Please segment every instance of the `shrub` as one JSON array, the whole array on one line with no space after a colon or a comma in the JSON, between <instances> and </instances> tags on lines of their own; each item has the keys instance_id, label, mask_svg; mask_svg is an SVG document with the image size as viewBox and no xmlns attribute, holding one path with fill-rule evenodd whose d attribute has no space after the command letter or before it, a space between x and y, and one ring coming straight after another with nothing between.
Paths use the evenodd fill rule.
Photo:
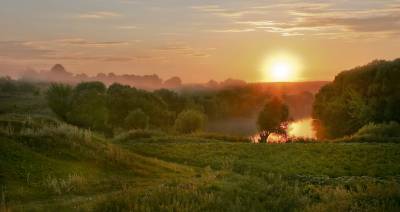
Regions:
<instances>
[{"instance_id":1,"label":"shrub","mask_svg":"<svg viewBox=\"0 0 400 212\"><path fill-rule=\"evenodd\" d=\"M76 86L73 90L71 101L71 107L70 111L67 115L68 122L77 126L85 128L92 129L100 131L107 131L107 127L106 125L107 119L106 96L106 88L104 84L100 82L82 82Z\"/></svg>"},{"instance_id":2,"label":"shrub","mask_svg":"<svg viewBox=\"0 0 400 212\"><path fill-rule=\"evenodd\" d=\"M47 91L46 95L49 107L51 108L53 112L63 120L67 120L67 113L69 112L71 100L72 90L71 86L67 85L59 84L52 84Z\"/></svg>"},{"instance_id":3,"label":"shrub","mask_svg":"<svg viewBox=\"0 0 400 212\"><path fill-rule=\"evenodd\" d=\"M125 123L125 128L128 129L145 129L148 127L149 123L149 117L140 109L136 109L136 110L129 112L128 116L126 117L124 121Z\"/></svg>"},{"instance_id":4,"label":"shrub","mask_svg":"<svg viewBox=\"0 0 400 212\"><path fill-rule=\"evenodd\" d=\"M370 123L364 126L355 133L354 136L359 137L400 137L400 124L396 122L388 122L390 123L386 123L378 124Z\"/></svg>"},{"instance_id":5,"label":"shrub","mask_svg":"<svg viewBox=\"0 0 400 212\"><path fill-rule=\"evenodd\" d=\"M202 113L198 111L192 110L188 110L180 113L177 118L175 122L175 128L177 132L186 134L188 133L192 133L197 131L201 131L204 127L205 121L205 115Z\"/></svg>"},{"instance_id":6,"label":"shrub","mask_svg":"<svg viewBox=\"0 0 400 212\"><path fill-rule=\"evenodd\" d=\"M130 130L130 131L122 133L115 137L115 140L120 141L132 140L136 139L149 138L166 135L160 131L150 130Z\"/></svg>"}]
</instances>

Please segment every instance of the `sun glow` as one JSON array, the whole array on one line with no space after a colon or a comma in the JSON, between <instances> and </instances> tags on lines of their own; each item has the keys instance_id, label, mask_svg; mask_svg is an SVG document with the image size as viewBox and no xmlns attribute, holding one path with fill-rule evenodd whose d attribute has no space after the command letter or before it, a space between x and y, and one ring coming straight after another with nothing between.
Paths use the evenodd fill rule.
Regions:
<instances>
[{"instance_id":1,"label":"sun glow","mask_svg":"<svg viewBox=\"0 0 400 212\"><path fill-rule=\"evenodd\" d=\"M311 138L315 138L316 137L314 129L312 124L313 120L311 118L307 118L307 119L298 120L298 121L290 123L288 127L288 136L293 137Z\"/></svg>"},{"instance_id":2,"label":"sun glow","mask_svg":"<svg viewBox=\"0 0 400 212\"><path fill-rule=\"evenodd\" d=\"M274 63L271 68L271 75L274 81L289 81L290 78L292 73L293 73L293 67L288 63L284 61L279 61L275 63Z\"/></svg>"},{"instance_id":3,"label":"sun glow","mask_svg":"<svg viewBox=\"0 0 400 212\"><path fill-rule=\"evenodd\" d=\"M267 81L276 82L287 82L294 81L298 80L298 76L300 69L300 65L297 59L291 55L287 54L280 54L268 58L264 63L263 68L262 68L266 79Z\"/></svg>"}]
</instances>

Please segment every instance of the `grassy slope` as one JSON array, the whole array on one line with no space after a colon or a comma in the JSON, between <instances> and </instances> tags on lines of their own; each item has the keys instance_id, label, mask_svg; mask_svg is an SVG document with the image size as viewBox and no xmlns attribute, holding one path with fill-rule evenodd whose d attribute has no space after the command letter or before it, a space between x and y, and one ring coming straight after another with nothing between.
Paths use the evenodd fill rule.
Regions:
<instances>
[{"instance_id":1,"label":"grassy slope","mask_svg":"<svg viewBox=\"0 0 400 212\"><path fill-rule=\"evenodd\" d=\"M88 131L81 130L65 124L45 125L39 128L35 128L38 121L34 116L28 121L24 120L23 127L18 130L9 130L18 120L9 121L7 128L2 127L0 131L0 179L2 200L1 204L2 208L25 209L50 210L58 207L69 208L77 206L82 207L87 200L118 192L129 187L137 187L144 188L160 184L166 179L190 176L194 174L192 169L182 166L145 157L125 150Z\"/></svg>"},{"instance_id":2,"label":"grassy slope","mask_svg":"<svg viewBox=\"0 0 400 212\"><path fill-rule=\"evenodd\" d=\"M13 96L0 99L0 111L28 114L41 114L47 116L4 115L0 116L0 210L59 210L136 211L263 211L267 209L275 211L307 210L312 211L343 211L347 210L362 211L400 211L400 166L398 162L400 158L400 144L308 144L260 145L219 141L210 139L159 136L147 138L126 139L110 141L92 133L52 121L51 116L42 96L37 97L31 96L27 99L21 96Z\"/></svg>"},{"instance_id":3,"label":"grassy slope","mask_svg":"<svg viewBox=\"0 0 400 212\"><path fill-rule=\"evenodd\" d=\"M15 132L11 135L3 133L0 140L0 166L2 184L6 186L6 193L7 206L15 210L35 209L39 210L76 209L103 211L133 210L146 211L196 211L200 210L219 211L261 211L267 209L285 211L298 209L315 211L316 210L398 210L400 201L400 185L397 177L400 167L398 163L400 148L395 144L310 144L260 145L178 137L174 138L151 138L110 142L90 133L88 138L85 132L65 125L33 132Z\"/></svg>"},{"instance_id":4,"label":"grassy slope","mask_svg":"<svg viewBox=\"0 0 400 212\"><path fill-rule=\"evenodd\" d=\"M296 144L272 145L225 142L221 141L179 137L166 138L161 137L130 140L120 140L116 142L133 152L150 157L155 157L170 162L202 168L210 171L211 178L205 183L191 183L188 188L180 188L175 185L164 188L154 194L157 198L147 203L133 195L129 197L118 197L115 202L105 201L105 205L115 209L116 205L132 209L137 205L144 205L151 210L161 210L151 202L160 202L170 210L186 208L190 211L194 210L233 211L262 211L266 209L279 211L298 210L325 211L329 210L338 211L348 210L363 211L399 210L400 206L400 166L398 162L400 158L400 146L396 144ZM169 201L163 194L167 194L174 197L177 201ZM191 199L196 205L186 203L185 199ZM181 197L175 193L188 193L186 197Z\"/></svg>"}]
</instances>

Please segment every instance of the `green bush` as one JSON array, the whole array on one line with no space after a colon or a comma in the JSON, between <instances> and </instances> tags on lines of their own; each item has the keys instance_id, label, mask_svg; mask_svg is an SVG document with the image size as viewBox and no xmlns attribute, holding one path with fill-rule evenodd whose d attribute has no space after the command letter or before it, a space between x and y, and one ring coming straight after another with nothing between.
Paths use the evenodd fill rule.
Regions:
<instances>
[{"instance_id":1,"label":"green bush","mask_svg":"<svg viewBox=\"0 0 400 212\"><path fill-rule=\"evenodd\" d=\"M71 102L71 108L67 115L68 122L80 127L97 130L102 132L108 131L106 126L107 118L106 95L106 86L101 82L83 82L74 87Z\"/></svg>"},{"instance_id":2,"label":"green bush","mask_svg":"<svg viewBox=\"0 0 400 212\"><path fill-rule=\"evenodd\" d=\"M138 130L131 130L127 132L122 133L116 136L114 140L121 141L132 140L137 139L148 138L160 136L166 135L160 131L150 130L146 130L140 129Z\"/></svg>"},{"instance_id":3,"label":"green bush","mask_svg":"<svg viewBox=\"0 0 400 212\"><path fill-rule=\"evenodd\" d=\"M126 117L124 121L125 123L125 128L128 129L145 129L148 127L149 123L149 117L140 109L136 109L136 110L129 112L128 116Z\"/></svg>"},{"instance_id":4,"label":"green bush","mask_svg":"<svg viewBox=\"0 0 400 212\"><path fill-rule=\"evenodd\" d=\"M358 132L354 134L354 136L359 137L399 137L400 139L400 124L396 122L388 122L390 123L386 123L378 124L370 123L362 127Z\"/></svg>"},{"instance_id":5,"label":"green bush","mask_svg":"<svg viewBox=\"0 0 400 212\"><path fill-rule=\"evenodd\" d=\"M72 87L68 85L53 83L48 89L46 93L47 100L49 106L55 114L63 120L66 121L67 119L67 115L70 110L71 106Z\"/></svg>"},{"instance_id":6,"label":"green bush","mask_svg":"<svg viewBox=\"0 0 400 212\"><path fill-rule=\"evenodd\" d=\"M175 122L175 128L177 132L186 134L191 133L198 131L200 131L204 128L205 122L205 115L202 113L198 111L192 110L188 110L180 113L177 118Z\"/></svg>"}]
</instances>

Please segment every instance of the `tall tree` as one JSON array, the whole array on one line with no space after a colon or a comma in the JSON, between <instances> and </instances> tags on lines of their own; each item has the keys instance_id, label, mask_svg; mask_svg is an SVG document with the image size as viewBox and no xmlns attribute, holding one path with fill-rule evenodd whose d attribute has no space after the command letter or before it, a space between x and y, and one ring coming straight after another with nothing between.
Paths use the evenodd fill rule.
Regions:
<instances>
[{"instance_id":1,"label":"tall tree","mask_svg":"<svg viewBox=\"0 0 400 212\"><path fill-rule=\"evenodd\" d=\"M260 132L260 142L266 142L268 138L271 133L286 134L285 128L285 124L288 120L289 114L288 108L280 99L276 98L272 98L272 99L267 101L267 102L260 113L257 120L257 124Z\"/></svg>"}]
</instances>

